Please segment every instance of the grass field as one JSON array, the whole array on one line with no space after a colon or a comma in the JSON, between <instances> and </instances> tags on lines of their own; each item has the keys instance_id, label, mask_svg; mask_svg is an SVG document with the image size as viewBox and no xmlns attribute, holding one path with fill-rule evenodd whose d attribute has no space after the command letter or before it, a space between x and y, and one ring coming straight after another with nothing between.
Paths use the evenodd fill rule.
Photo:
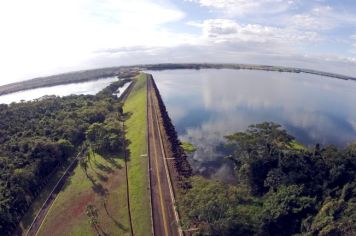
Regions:
<instances>
[{"instance_id":1,"label":"grass field","mask_svg":"<svg viewBox=\"0 0 356 236\"><path fill-rule=\"evenodd\" d=\"M70 159L67 163L61 166L50 178L48 182L41 191L41 192L34 201L29 208L19 224L21 231L21 235L26 235L28 229L44 203L48 197L54 187L65 171L69 165L72 159Z\"/></svg>"},{"instance_id":2,"label":"grass field","mask_svg":"<svg viewBox=\"0 0 356 236\"><path fill-rule=\"evenodd\" d=\"M107 235L129 235L130 230L129 225L126 192L126 187L124 163L123 159L105 157L95 154L95 158L92 158L87 172L91 179L86 176L82 168L78 165L53 204L39 231L38 235L96 235L94 228L90 225L88 217L85 212L88 204L94 205L98 211L98 217L99 225L103 233Z\"/></svg>"},{"instance_id":3,"label":"grass field","mask_svg":"<svg viewBox=\"0 0 356 236\"><path fill-rule=\"evenodd\" d=\"M144 74L140 74L136 84L125 103L124 108L124 112L130 114L130 118L125 123L127 129L127 133L126 137L130 143L128 147L130 155L129 156L130 160L128 163L128 171L130 194L131 213L134 232L136 236L145 235L150 235L152 230L151 222L150 203L150 197L148 177L148 167L147 146L146 134L147 130L146 114L147 88L146 79Z\"/></svg>"}]
</instances>

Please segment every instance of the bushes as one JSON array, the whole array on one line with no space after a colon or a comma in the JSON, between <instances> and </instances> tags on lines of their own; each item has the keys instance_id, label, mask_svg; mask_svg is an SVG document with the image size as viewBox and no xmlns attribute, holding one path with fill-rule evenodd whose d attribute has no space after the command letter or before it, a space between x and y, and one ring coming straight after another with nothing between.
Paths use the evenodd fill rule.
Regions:
<instances>
[{"instance_id":1,"label":"bushes","mask_svg":"<svg viewBox=\"0 0 356 236\"><path fill-rule=\"evenodd\" d=\"M187 193L181 196L181 200L178 203L182 218L182 224L185 229L194 228L198 228L195 232L199 235L252 235L257 233L257 223L261 217L262 205L258 199L247 194L246 188L233 186L216 181L203 179L202 177L191 177L192 188Z\"/></svg>"},{"instance_id":2,"label":"bushes","mask_svg":"<svg viewBox=\"0 0 356 236\"><path fill-rule=\"evenodd\" d=\"M355 235L356 231L356 147L354 143L343 149L331 145L323 147L317 146L311 150L294 146L295 140L277 125L272 123L265 123L252 126L246 131L227 136L228 144L232 151L228 157L236 169L237 186L229 186L225 184L217 184L204 179L205 185L197 185L193 183L193 188L183 197L182 206L186 221L192 226L198 226L201 232L211 235L215 235L217 226L222 231L221 235L240 235L243 228L243 235L249 234L260 235L292 235L296 234L313 235ZM214 204L219 207L229 203L229 208L215 208L218 210L204 211L205 207L209 207L209 198L214 198ZM206 221L210 214L223 217L224 221ZM230 190L247 189L237 194ZM262 205L251 204L251 200L245 199L253 199ZM241 217L245 219L244 224L241 224ZM242 198L246 201L236 200Z\"/></svg>"}]
</instances>

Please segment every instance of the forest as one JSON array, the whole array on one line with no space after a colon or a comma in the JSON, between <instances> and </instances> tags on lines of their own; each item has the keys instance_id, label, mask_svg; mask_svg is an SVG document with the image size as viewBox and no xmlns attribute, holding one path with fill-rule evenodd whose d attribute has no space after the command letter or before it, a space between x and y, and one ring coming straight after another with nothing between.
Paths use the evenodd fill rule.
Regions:
<instances>
[{"instance_id":1,"label":"forest","mask_svg":"<svg viewBox=\"0 0 356 236\"><path fill-rule=\"evenodd\" d=\"M297 141L277 124L271 123L264 123L250 126L245 132L239 132L226 136L226 149L231 151L226 158L230 159L235 171L236 185L232 185L198 177L191 178L191 189L182 193L179 204L179 208L182 215L182 224L184 228L192 231L197 235L348 235L356 235L356 143L350 144L343 148L339 148L333 145L322 146L318 144L309 149L297 143Z\"/></svg>"},{"instance_id":2,"label":"forest","mask_svg":"<svg viewBox=\"0 0 356 236\"><path fill-rule=\"evenodd\" d=\"M345 235L356 235L356 143L349 144L342 148L331 145L318 145L308 148L300 144L278 124L268 122L250 126L246 131L227 135L225 148L228 152L227 158L235 170L236 184L230 184L195 176L190 177L191 170L187 168L185 159L176 159L176 167L181 175L189 179L189 184L184 184L180 190L177 204L181 217L182 228L196 235ZM7 235L14 231L25 212L36 198L56 170L61 166L66 165L88 147L100 153L108 152L112 153L119 152L124 142L124 132L120 119L122 115L122 101L113 92L130 80L124 79L111 84L96 95L75 95L64 97L50 97L33 101L0 105L0 235ZM164 126L170 134L171 142L179 144L176 132L173 127ZM172 150L177 156L182 155L180 150ZM163 112L165 120L169 118L167 112ZM161 109L166 110L162 100Z\"/></svg>"},{"instance_id":3,"label":"forest","mask_svg":"<svg viewBox=\"0 0 356 236\"><path fill-rule=\"evenodd\" d=\"M117 152L123 145L124 140L123 129L119 120L122 113L122 103L118 97L112 94L130 79L121 79L107 87L96 95L73 95L65 97L51 97L34 101L15 103L9 105L1 104L0 109L0 235L10 234L15 228L28 208L52 175L61 165L65 165L88 146L98 151Z\"/></svg>"}]
</instances>

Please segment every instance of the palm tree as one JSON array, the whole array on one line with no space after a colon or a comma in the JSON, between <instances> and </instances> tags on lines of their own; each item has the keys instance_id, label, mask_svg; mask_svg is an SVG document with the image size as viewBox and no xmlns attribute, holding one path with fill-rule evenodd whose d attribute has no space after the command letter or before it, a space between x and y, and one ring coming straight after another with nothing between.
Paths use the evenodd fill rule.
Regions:
<instances>
[{"instance_id":1,"label":"palm tree","mask_svg":"<svg viewBox=\"0 0 356 236\"><path fill-rule=\"evenodd\" d=\"M94 205L89 204L86 208L86 214L89 218L89 222L94 228L98 235L100 235L98 227L99 227L98 215L98 211Z\"/></svg>"},{"instance_id":2,"label":"palm tree","mask_svg":"<svg viewBox=\"0 0 356 236\"><path fill-rule=\"evenodd\" d=\"M88 167L88 162L87 158L83 157L84 158L81 158L79 162L80 162L80 166L83 170L87 178L89 178L87 171Z\"/></svg>"}]
</instances>

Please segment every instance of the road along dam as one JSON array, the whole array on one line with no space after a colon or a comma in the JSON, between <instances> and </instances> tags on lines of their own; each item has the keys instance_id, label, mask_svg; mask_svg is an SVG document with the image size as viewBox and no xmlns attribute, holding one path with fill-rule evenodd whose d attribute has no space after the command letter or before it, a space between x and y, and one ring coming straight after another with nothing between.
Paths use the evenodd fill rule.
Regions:
<instances>
[{"instance_id":1,"label":"road along dam","mask_svg":"<svg viewBox=\"0 0 356 236\"><path fill-rule=\"evenodd\" d=\"M188 184L186 180L191 174L191 168L182 149L173 125L172 124L155 83L151 75L147 74L147 113L148 145L149 167L150 184L153 227L153 231L154 235L184 235L179 225L179 213L176 208L176 200L178 188L184 188Z\"/></svg>"}]
</instances>

